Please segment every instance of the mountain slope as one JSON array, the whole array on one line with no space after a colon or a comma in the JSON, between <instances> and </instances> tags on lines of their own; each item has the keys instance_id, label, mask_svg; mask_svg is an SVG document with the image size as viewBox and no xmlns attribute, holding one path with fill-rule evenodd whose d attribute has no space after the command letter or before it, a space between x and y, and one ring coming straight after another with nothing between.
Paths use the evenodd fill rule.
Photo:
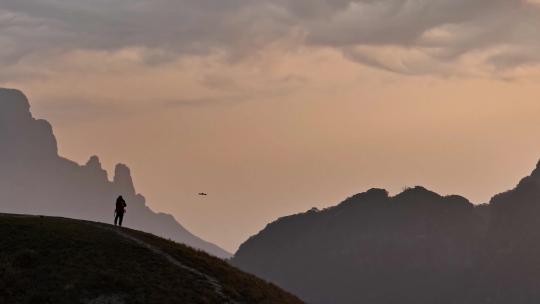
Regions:
<instances>
[{"instance_id":1,"label":"mountain slope","mask_svg":"<svg viewBox=\"0 0 540 304\"><path fill-rule=\"evenodd\" d=\"M449 282L463 279L468 273L474 245L471 237L477 234L477 216L471 203L461 197L443 197L420 187L405 191L396 197L389 197L385 190L375 189L352 197L335 207L320 211L314 211L283 218L269 225L256 236L244 243L231 262L241 268L277 283L311 303L400 303L404 301L435 299L453 294L458 289ZM440 269L452 269L447 272L439 272Z\"/></svg>"},{"instance_id":2,"label":"mountain slope","mask_svg":"<svg viewBox=\"0 0 540 304\"><path fill-rule=\"evenodd\" d=\"M514 189L494 197L489 205L474 206L464 198L457 196L444 197L420 187L409 189L391 198L385 190L375 189L353 196L337 206L320 211L316 210L279 219L241 245L232 262L235 266L269 280L298 295L308 303L379 303L532 303L538 303L540 299L538 284L540 279L540 165Z\"/></svg>"},{"instance_id":3,"label":"mountain slope","mask_svg":"<svg viewBox=\"0 0 540 304\"><path fill-rule=\"evenodd\" d=\"M98 157L94 156L83 166L58 155L57 143L51 125L46 121L32 118L29 102L22 92L16 90L0 89L0 169L0 210L3 212L25 214L39 214L92 220L111 223L115 200L118 195L123 195L128 204L128 213L125 219L125 224L130 227L142 230L175 240L206 251L221 258L227 258L231 255L224 250L195 236L183 227L170 215L153 212L146 204L145 197L136 193L129 168L122 164L117 164L112 181L109 181L108 174L102 167Z\"/></svg>"},{"instance_id":4,"label":"mountain slope","mask_svg":"<svg viewBox=\"0 0 540 304\"><path fill-rule=\"evenodd\" d=\"M0 281L0 303L175 303L259 303L294 304L303 302L274 286L230 266L224 261L188 247L142 232L94 222L57 218L0 214Z\"/></svg>"}]
</instances>

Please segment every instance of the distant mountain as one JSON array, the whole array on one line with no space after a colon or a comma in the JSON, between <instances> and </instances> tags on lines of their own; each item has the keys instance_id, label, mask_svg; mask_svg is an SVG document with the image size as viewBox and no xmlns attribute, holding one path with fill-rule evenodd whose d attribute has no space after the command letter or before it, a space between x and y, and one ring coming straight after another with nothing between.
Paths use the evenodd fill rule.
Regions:
<instances>
[{"instance_id":1,"label":"distant mountain","mask_svg":"<svg viewBox=\"0 0 540 304\"><path fill-rule=\"evenodd\" d=\"M302 304L300 300L275 286L237 269L222 260L173 242L142 232L99 223L60 218L0 214L0 303L52 303L57 304L88 303L119 304L130 303L241 304Z\"/></svg>"},{"instance_id":2,"label":"distant mountain","mask_svg":"<svg viewBox=\"0 0 540 304\"><path fill-rule=\"evenodd\" d=\"M474 206L462 196L442 196L420 187L409 189L391 198L385 190L373 189L349 198L337 206L320 211L313 209L305 213L281 218L241 245L231 262L242 269L269 280L298 295L308 303L323 304L375 303L380 304L413 303L417 304L484 303L540 303L540 163L538 168L511 191L495 196L488 205Z\"/></svg>"},{"instance_id":3,"label":"distant mountain","mask_svg":"<svg viewBox=\"0 0 540 304\"><path fill-rule=\"evenodd\" d=\"M114 176L111 182L96 156L91 157L86 164L80 165L58 155L57 143L50 124L44 120L34 119L31 115L29 102L21 91L0 88L0 212L59 216L99 221L109 223L113 220L114 201L118 195L123 195L128 204L128 212L125 219L126 226L142 230L192 246L222 258L227 258L231 255L224 250L193 235L178 223L171 215L153 212L147 205L144 197L136 193L129 168L121 163L116 166Z\"/></svg>"}]
</instances>

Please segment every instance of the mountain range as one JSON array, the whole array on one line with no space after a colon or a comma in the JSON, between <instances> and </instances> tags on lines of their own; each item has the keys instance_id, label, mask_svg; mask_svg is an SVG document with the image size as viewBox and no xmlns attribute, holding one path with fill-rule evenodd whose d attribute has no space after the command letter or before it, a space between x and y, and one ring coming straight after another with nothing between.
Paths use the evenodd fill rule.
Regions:
<instances>
[{"instance_id":1,"label":"mountain range","mask_svg":"<svg viewBox=\"0 0 540 304\"><path fill-rule=\"evenodd\" d=\"M10 89L0 89L0 212L9 213L51 215L111 223L113 216L115 199L121 194L128 203L128 213L125 220L127 226L148 232L183 243L222 258L227 258L231 256L227 251L192 234L168 214L154 212L146 203L145 197L136 192L129 168L123 164L117 164L112 180L109 179L107 171L103 169L98 156L91 156L87 163L82 165L63 157L59 156L56 139L52 127L46 120L36 119L32 116L28 99L21 91Z\"/></svg>"},{"instance_id":2,"label":"mountain range","mask_svg":"<svg viewBox=\"0 0 540 304\"><path fill-rule=\"evenodd\" d=\"M388 304L489 304L537 304L540 300L540 162L530 175L522 179L514 189L494 196L488 204L474 205L465 198L457 195L443 196L422 187L410 188L392 197L385 189L372 189L348 198L336 206L320 210L314 208L304 213L283 217L272 223L242 244L230 262L241 269L274 283L312 304L342 304L365 303ZM18 90L0 89L0 213L48 215L111 223L115 197L122 194L128 203L127 226L180 242L222 258L231 257L226 251L193 235L171 216L151 210L144 197L135 190L130 170L125 164L117 164L112 181L95 155L82 165L60 156L52 126L46 121L32 117L27 97ZM14 273L10 256L0 260L0 276ZM32 253L23 248L23 264Z\"/></svg>"},{"instance_id":3,"label":"mountain range","mask_svg":"<svg viewBox=\"0 0 540 304\"><path fill-rule=\"evenodd\" d=\"M489 203L476 206L461 196L443 196L421 187L410 188L395 196L390 196L386 190L374 189L352 196L336 206L322 210L314 209L304 213L280 218L242 244L232 260L234 265L268 280L299 296L308 303L323 304L375 303L380 304L414 303L420 304L540 303L540 162L536 169L513 189L493 197Z\"/></svg>"}]
</instances>

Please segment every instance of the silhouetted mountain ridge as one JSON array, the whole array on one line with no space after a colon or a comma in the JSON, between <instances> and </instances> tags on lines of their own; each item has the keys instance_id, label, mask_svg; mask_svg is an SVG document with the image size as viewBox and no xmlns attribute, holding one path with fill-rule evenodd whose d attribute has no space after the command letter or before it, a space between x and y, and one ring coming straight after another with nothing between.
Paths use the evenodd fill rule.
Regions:
<instances>
[{"instance_id":1,"label":"silhouetted mountain ridge","mask_svg":"<svg viewBox=\"0 0 540 304\"><path fill-rule=\"evenodd\" d=\"M0 89L0 174L0 211L12 213L53 215L106 222L111 222L113 217L114 201L118 195L123 195L128 203L128 213L125 220L127 226L146 231L181 242L223 258L231 257L226 251L193 235L183 227L170 215L153 212L146 204L145 198L136 192L129 167L123 164L116 165L114 175L110 181L107 171L103 169L98 156L92 156L85 165L80 165L58 155L57 143L52 127L47 121L33 118L30 109L30 105L25 95L18 90Z\"/></svg>"},{"instance_id":2,"label":"silhouetted mountain ridge","mask_svg":"<svg viewBox=\"0 0 540 304\"><path fill-rule=\"evenodd\" d=\"M526 177L512 190L496 195L487 205L475 206L465 198L457 195L443 196L422 187L410 188L392 197L384 189L374 189L349 197L337 206L280 218L241 245L232 262L241 268L267 279L300 296L308 303L379 303L471 303L539 303L540 291L537 284L540 280L540 163L530 176Z\"/></svg>"}]
</instances>

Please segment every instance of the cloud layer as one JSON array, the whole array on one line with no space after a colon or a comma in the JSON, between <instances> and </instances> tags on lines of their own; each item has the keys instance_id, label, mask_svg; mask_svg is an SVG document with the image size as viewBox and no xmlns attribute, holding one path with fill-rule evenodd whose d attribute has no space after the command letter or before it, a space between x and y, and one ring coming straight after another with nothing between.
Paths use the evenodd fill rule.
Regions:
<instances>
[{"instance_id":1,"label":"cloud layer","mask_svg":"<svg viewBox=\"0 0 540 304\"><path fill-rule=\"evenodd\" d=\"M522 0L228 0L93 0L1 0L0 5L0 60L3 64L12 63L29 56L48 56L78 50L116 51L127 48L139 48L145 50L142 60L147 64L158 64L183 55L205 55L222 52L234 59L252 55L262 48L285 39L293 40L296 47L326 47L338 49L349 59L378 68L406 74L443 73L455 73L454 63L463 60L490 72L535 65L540 61L540 36L536 34L540 25L540 10L537 2Z\"/></svg>"}]
</instances>

